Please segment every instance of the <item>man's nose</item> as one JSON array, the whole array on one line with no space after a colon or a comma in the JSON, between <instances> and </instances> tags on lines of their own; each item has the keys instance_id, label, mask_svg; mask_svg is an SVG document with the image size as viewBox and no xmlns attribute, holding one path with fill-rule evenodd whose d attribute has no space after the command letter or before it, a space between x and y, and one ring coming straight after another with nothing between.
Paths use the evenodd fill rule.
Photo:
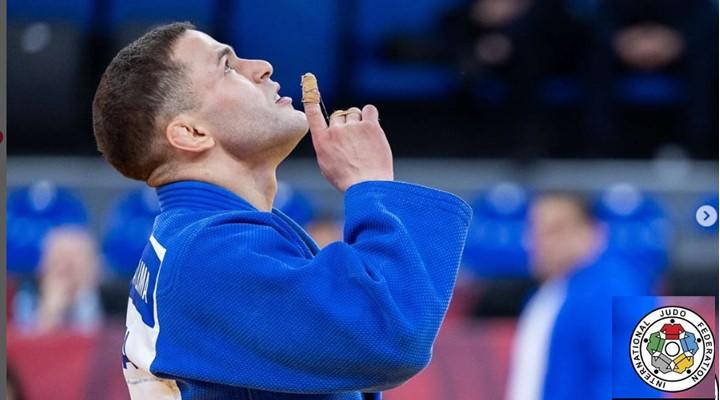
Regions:
<instances>
[{"instance_id":1,"label":"man's nose","mask_svg":"<svg viewBox=\"0 0 720 400\"><path fill-rule=\"evenodd\" d=\"M262 83L264 81L269 79L273 72L273 67L269 62L262 60L248 60L249 66L248 70L251 72L251 76L254 81L258 83Z\"/></svg>"}]
</instances>

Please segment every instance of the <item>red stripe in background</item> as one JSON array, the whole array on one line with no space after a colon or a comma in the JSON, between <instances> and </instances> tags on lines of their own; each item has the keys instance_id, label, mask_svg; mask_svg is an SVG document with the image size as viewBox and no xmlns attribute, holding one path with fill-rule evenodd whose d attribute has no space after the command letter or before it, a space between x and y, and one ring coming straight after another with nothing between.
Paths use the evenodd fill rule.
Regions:
<instances>
[{"instance_id":1,"label":"red stripe in background","mask_svg":"<svg viewBox=\"0 0 720 400\"><path fill-rule=\"evenodd\" d=\"M434 348L432 361L426 369L403 385L395 389L383 393L384 400L426 400L449 399L504 399L509 366L509 358L516 323L515 319L494 318L475 322L460 322L446 324L440 332Z\"/></svg>"},{"instance_id":2,"label":"red stripe in background","mask_svg":"<svg viewBox=\"0 0 720 400\"><path fill-rule=\"evenodd\" d=\"M96 335L81 335L61 332L45 335L25 335L15 331L12 327L8 327L7 334L7 347L8 365L15 371L27 400L64 399L84 399L85 390L88 384L90 361L96 348Z\"/></svg>"}]
</instances>

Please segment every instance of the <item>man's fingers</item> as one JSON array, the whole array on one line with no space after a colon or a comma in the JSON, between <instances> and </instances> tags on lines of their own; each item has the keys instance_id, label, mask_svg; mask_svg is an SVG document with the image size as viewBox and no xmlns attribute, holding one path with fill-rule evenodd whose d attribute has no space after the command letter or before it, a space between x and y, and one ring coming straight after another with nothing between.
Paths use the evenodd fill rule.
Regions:
<instances>
[{"instance_id":1,"label":"man's fingers","mask_svg":"<svg viewBox=\"0 0 720 400\"><path fill-rule=\"evenodd\" d=\"M347 110L337 110L330 115L330 119L329 126L332 127L342 125L348 122L357 122L367 120L378 121L378 110L372 105L367 105L361 110L354 106Z\"/></svg>"},{"instance_id":2,"label":"man's fingers","mask_svg":"<svg viewBox=\"0 0 720 400\"><path fill-rule=\"evenodd\" d=\"M362 120L361 116L361 111L359 108L355 107L351 107L351 108L347 110L346 122L358 122Z\"/></svg>"},{"instance_id":3,"label":"man's fingers","mask_svg":"<svg viewBox=\"0 0 720 400\"><path fill-rule=\"evenodd\" d=\"M309 127L313 136L318 135L324 134L328 127L322 112L320 105L317 103L303 103L306 117L308 122Z\"/></svg>"},{"instance_id":4,"label":"man's fingers","mask_svg":"<svg viewBox=\"0 0 720 400\"><path fill-rule=\"evenodd\" d=\"M373 121L377 122L379 119L379 113L377 109L374 105L370 104L363 106L362 113L362 120L365 121Z\"/></svg>"},{"instance_id":5,"label":"man's fingers","mask_svg":"<svg viewBox=\"0 0 720 400\"><path fill-rule=\"evenodd\" d=\"M348 112L344 110L337 110L330 115L330 126L332 127L344 124L346 121L346 117Z\"/></svg>"}]
</instances>

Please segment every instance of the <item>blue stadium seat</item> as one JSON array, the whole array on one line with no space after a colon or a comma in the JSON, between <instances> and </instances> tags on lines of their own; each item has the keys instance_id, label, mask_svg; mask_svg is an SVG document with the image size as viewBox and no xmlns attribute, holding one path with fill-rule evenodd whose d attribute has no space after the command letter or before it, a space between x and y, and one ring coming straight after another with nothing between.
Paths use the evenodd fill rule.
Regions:
<instances>
[{"instance_id":1,"label":"blue stadium seat","mask_svg":"<svg viewBox=\"0 0 720 400\"><path fill-rule=\"evenodd\" d=\"M34 272L40 260L43 239L49 230L60 225L71 224L85 225L88 219L85 206L79 197L67 189L59 187L48 181L40 181L28 187L17 189L9 193L7 200L7 261L8 273L16 275L29 275Z\"/></svg>"},{"instance_id":2,"label":"blue stadium seat","mask_svg":"<svg viewBox=\"0 0 720 400\"><path fill-rule=\"evenodd\" d=\"M229 20L233 22L228 28L228 39L240 58L263 59L271 63L274 68L273 80L282 85L281 94L292 97L296 107L301 106L300 76L307 72L313 72L317 77L322 95L329 108L336 89L338 76L336 63L338 56L339 34L337 9L340 2L329 0L298 1L290 0L277 0L272 2L256 0L243 1L239 0L234 6Z\"/></svg>"},{"instance_id":3,"label":"blue stadium seat","mask_svg":"<svg viewBox=\"0 0 720 400\"><path fill-rule=\"evenodd\" d=\"M667 267L671 226L667 215L659 202L647 193L643 193L633 185L621 183L612 186L600 194L595 206L595 213L600 220L607 223L609 236L608 253L623 257L638 268L640 273L646 274L649 278L654 279Z\"/></svg>"},{"instance_id":4,"label":"blue stadium seat","mask_svg":"<svg viewBox=\"0 0 720 400\"><path fill-rule=\"evenodd\" d=\"M316 215L316 211L315 207L308 197L303 193L292 187L288 184L283 182L278 182L278 189L274 200L273 207L280 210L291 218L301 226L305 226L314 219Z\"/></svg>"},{"instance_id":5,"label":"blue stadium seat","mask_svg":"<svg viewBox=\"0 0 720 400\"><path fill-rule=\"evenodd\" d=\"M529 277L529 271L527 251L523 242L529 198L527 191L518 185L513 183L505 182L494 185L472 202L474 212L463 257L463 265L473 274L477 277L486 278L516 278Z\"/></svg>"},{"instance_id":6,"label":"blue stadium seat","mask_svg":"<svg viewBox=\"0 0 720 400\"><path fill-rule=\"evenodd\" d=\"M394 63L382 60L379 54L385 39L394 34L422 35L431 31L441 14L451 8L463 5L461 0L403 0L397 1L363 0L356 2L358 8L354 13L354 41L357 45L354 69L353 90L361 96L381 96L391 98L416 97L418 96L435 97L443 96L459 85L459 76L452 67L415 63Z\"/></svg>"},{"instance_id":7,"label":"blue stadium seat","mask_svg":"<svg viewBox=\"0 0 720 400\"><path fill-rule=\"evenodd\" d=\"M143 250L147 243L153 228L154 220L160 210L158 201L154 190L148 187L129 192L113 206L108 215L102 245L103 253L110 268L120 277L129 278L133 275Z\"/></svg>"}]
</instances>

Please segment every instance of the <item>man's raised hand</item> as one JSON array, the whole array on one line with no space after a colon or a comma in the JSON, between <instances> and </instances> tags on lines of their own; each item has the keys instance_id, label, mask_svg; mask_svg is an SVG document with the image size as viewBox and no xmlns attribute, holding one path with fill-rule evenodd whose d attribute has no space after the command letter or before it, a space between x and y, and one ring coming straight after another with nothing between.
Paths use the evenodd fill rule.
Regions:
<instances>
[{"instance_id":1,"label":"man's raised hand","mask_svg":"<svg viewBox=\"0 0 720 400\"><path fill-rule=\"evenodd\" d=\"M357 106L344 111L333 112L328 127L319 104L315 102L304 102L304 108L321 172L326 179L335 187L342 192L355 183L371 180L394 180L392 152L384 132L380 126L378 119L379 115L376 107L372 105L365 105L361 111Z\"/></svg>"}]
</instances>

